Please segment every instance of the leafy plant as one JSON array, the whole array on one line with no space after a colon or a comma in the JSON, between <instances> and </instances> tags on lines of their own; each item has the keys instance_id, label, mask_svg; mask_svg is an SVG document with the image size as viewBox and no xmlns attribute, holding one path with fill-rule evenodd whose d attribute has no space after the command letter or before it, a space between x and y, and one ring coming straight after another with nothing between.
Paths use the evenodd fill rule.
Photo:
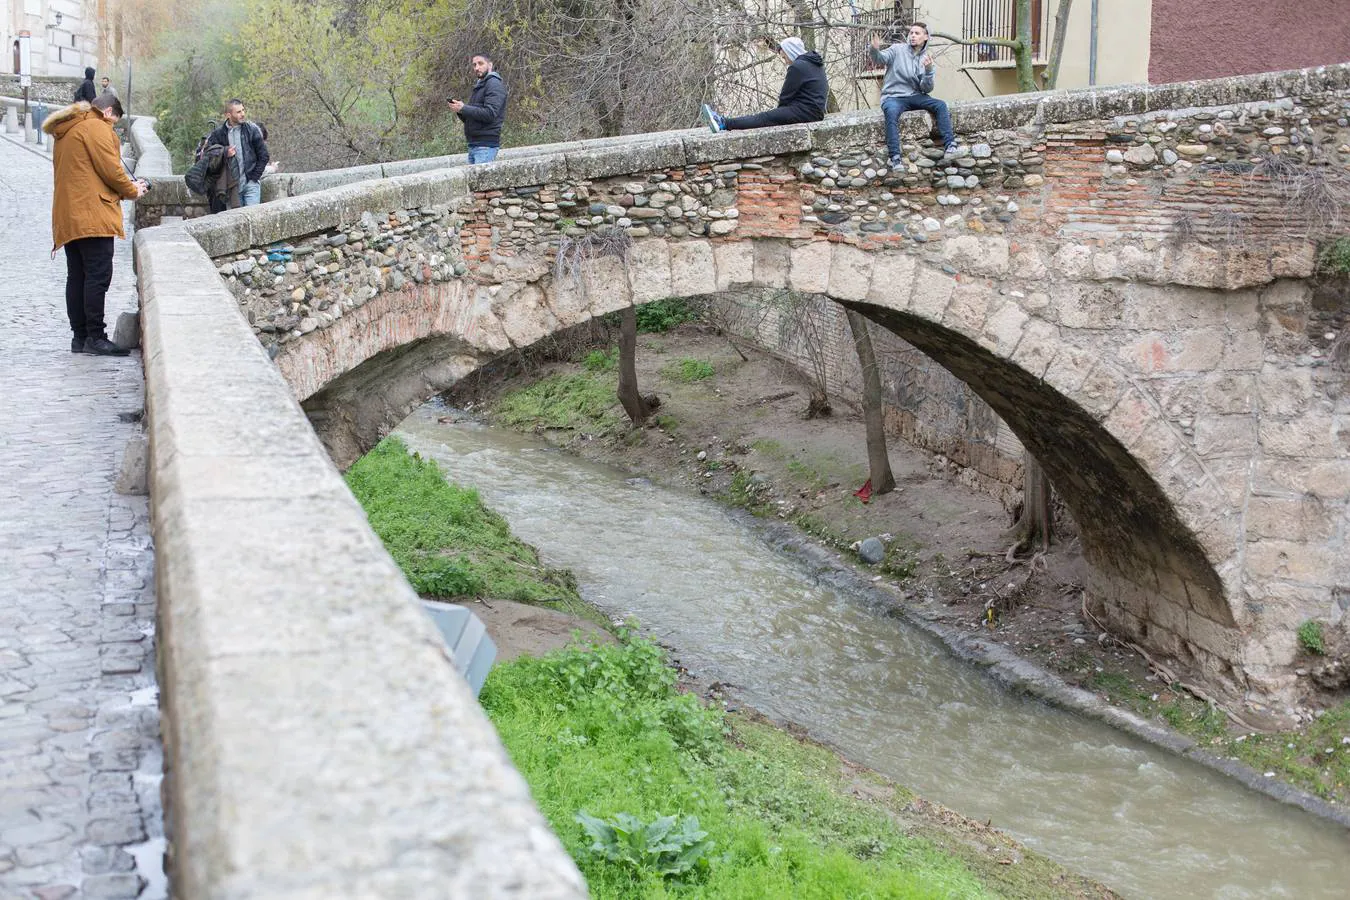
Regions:
<instances>
[{"instance_id":1,"label":"leafy plant","mask_svg":"<svg viewBox=\"0 0 1350 900\"><path fill-rule=\"evenodd\" d=\"M1319 252L1317 262L1317 271L1321 274L1333 277L1350 277L1350 235L1342 235L1323 244Z\"/></svg>"},{"instance_id":2,"label":"leafy plant","mask_svg":"<svg viewBox=\"0 0 1350 900\"><path fill-rule=\"evenodd\" d=\"M1297 636L1300 646L1306 651L1315 655L1325 655L1326 649L1322 624L1315 620L1307 620L1300 625L1297 631Z\"/></svg>"},{"instance_id":3,"label":"leafy plant","mask_svg":"<svg viewBox=\"0 0 1350 900\"><path fill-rule=\"evenodd\" d=\"M591 840L590 852L640 873L650 872L666 877L679 877L698 870L706 870L710 864L709 856L715 845L708 837L708 833L700 829L697 816L662 816L648 823L628 813L620 813L608 820L603 820L579 810L575 817Z\"/></svg>"},{"instance_id":4,"label":"leafy plant","mask_svg":"<svg viewBox=\"0 0 1350 900\"><path fill-rule=\"evenodd\" d=\"M618 362L618 348L611 348L607 350L593 350L586 355L582 362L584 368L591 372L603 372L616 370Z\"/></svg>"},{"instance_id":5,"label":"leafy plant","mask_svg":"<svg viewBox=\"0 0 1350 900\"><path fill-rule=\"evenodd\" d=\"M644 333L665 332L679 325L697 318L700 311L695 304L683 299L665 299L639 306L636 310L636 318L637 330Z\"/></svg>"}]
</instances>

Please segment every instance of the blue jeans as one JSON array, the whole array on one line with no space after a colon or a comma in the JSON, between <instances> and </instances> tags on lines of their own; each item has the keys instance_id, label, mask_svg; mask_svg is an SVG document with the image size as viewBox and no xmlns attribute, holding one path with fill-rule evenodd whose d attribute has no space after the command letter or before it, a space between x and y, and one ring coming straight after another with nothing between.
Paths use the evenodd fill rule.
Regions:
<instances>
[{"instance_id":1,"label":"blue jeans","mask_svg":"<svg viewBox=\"0 0 1350 900\"><path fill-rule=\"evenodd\" d=\"M468 145L468 163L473 164L490 162L496 159L499 149L497 146L475 145Z\"/></svg>"},{"instance_id":2,"label":"blue jeans","mask_svg":"<svg viewBox=\"0 0 1350 900\"><path fill-rule=\"evenodd\" d=\"M908 96L883 98L881 105L885 123L886 138L889 156L893 158L900 155L900 147L898 121L902 114L911 110L922 110L930 113L934 118L942 138L944 148L956 141L947 104L943 101L926 94L913 94Z\"/></svg>"},{"instance_id":3,"label":"blue jeans","mask_svg":"<svg viewBox=\"0 0 1350 900\"><path fill-rule=\"evenodd\" d=\"M244 207L261 204L261 187L260 182L252 181L245 181L240 184L239 188L240 206Z\"/></svg>"}]
</instances>

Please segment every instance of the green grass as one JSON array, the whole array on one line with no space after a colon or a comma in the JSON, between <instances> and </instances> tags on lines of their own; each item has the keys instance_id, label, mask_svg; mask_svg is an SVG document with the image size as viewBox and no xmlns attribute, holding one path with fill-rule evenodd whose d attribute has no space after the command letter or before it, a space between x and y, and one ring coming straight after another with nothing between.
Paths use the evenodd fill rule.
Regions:
<instances>
[{"instance_id":1,"label":"green grass","mask_svg":"<svg viewBox=\"0 0 1350 900\"><path fill-rule=\"evenodd\" d=\"M494 669L482 693L482 703L545 815L586 876L594 898L700 897L705 898L867 898L978 897L991 895L959 853L907 832L896 813L912 799L901 792L890 805L851 797L838 757L825 749L800 743L780 730L726 715L675 689L675 676L656 645L625 632L620 644L566 650L541 659L523 659ZM646 823L662 816L694 816L713 844L706 866L682 880L616 863L590 850L592 842L575 818L579 812L608 820L624 812Z\"/></svg>"},{"instance_id":2,"label":"green grass","mask_svg":"<svg viewBox=\"0 0 1350 900\"><path fill-rule=\"evenodd\" d=\"M550 376L522 389L511 392L500 398L494 406L493 415L499 423L514 428L538 427L596 432L606 432L618 425L616 385L610 378L589 374Z\"/></svg>"},{"instance_id":3,"label":"green grass","mask_svg":"<svg viewBox=\"0 0 1350 900\"><path fill-rule=\"evenodd\" d=\"M662 375L671 380L686 383L690 383L713 377L716 373L714 368L709 362L690 358L683 358L661 369Z\"/></svg>"},{"instance_id":4,"label":"green grass","mask_svg":"<svg viewBox=\"0 0 1350 900\"><path fill-rule=\"evenodd\" d=\"M436 463L408 453L406 446L396 438L387 438L350 468L345 476L348 486L364 508L371 525L420 595L443 599L490 597L543 605L593 617L598 616L581 599L571 572L544 567L533 548L513 537L505 520L484 505L476 491L448 483Z\"/></svg>"},{"instance_id":5,"label":"green grass","mask_svg":"<svg viewBox=\"0 0 1350 900\"><path fill-rule=\"evenodd\" d=\"M1091 673L1086 683L1089 688L1105 695L1114 703L1130 709L1144 717L1159 719L1216 755L1235 757L1261 772L1273 772L1282 779L1321 797L1343 803L1350 802L1350 745L1341 742L1350 736L1350 701L1331 709L1303 730L1239 736L1231 732L1224 712L1191 696L1178 686L1158 686L1155 694L1139 688L1123 673L1104 671ZM1064 668L1077 665L1071 659Z\"/></svg>"},{"instance_id":6,"label":"green grass","mask_svg":"<svg viewBox=\"0 0 1350 900\"><path fill-rule=\"evenodd\" d=\"M1350 700L1328 710L1301 731L1249 735L1242 740L1227 738L1224 750L1260 771L1274 771L1282 778L1319 796L1342 803L1350 802L1350 745L1342 742L1350 736Z\"/></svg>"}]
</instances>

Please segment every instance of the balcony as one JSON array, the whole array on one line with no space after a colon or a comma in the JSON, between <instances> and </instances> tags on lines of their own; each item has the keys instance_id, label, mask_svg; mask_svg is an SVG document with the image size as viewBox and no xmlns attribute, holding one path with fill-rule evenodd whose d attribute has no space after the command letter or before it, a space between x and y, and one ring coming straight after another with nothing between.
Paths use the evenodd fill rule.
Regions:
<instances>
[{"instance_id":1,"label":"balcony","mask_svg":"<svg viewBox=\"0 0 1350 900\"><path fill-rule=\"evenodd\" d=\"M873 61L869 52L871 35L877 32L885 43L903 43L907 40L908 28L917 19L914 0L896 0L896 2L882 8L853 14L853 24L863 27L851 29L851 57L854 61L854 72L860 76L874 75L879 76L884 72L884 66Z\"/></svg>"},{"instance_id":2,"label":"balcony","mask_svg":"<svg viewBox=\"0 0 1350 900\"><path fill-rule=\"evenodd\" d=\"M1015 0L963 0L962 37L969 40L984 37L1012 40L1017 37ZM990 44L962 45L962 65L966 68L1000 68L1011 67L1016 63L1011 48ZM1051 34L1049 15L1051 4L1045 0L1031 0L1033 59L1036 64L1045 64Z\"/></svg>"}]
</instances>

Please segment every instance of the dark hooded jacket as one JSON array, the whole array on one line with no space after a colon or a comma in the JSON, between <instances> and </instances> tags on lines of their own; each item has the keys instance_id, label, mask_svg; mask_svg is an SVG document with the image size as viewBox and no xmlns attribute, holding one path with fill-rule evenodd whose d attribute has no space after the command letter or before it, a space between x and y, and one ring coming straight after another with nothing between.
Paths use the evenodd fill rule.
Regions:
<instances>
[{"instance_id":1,"label":"dark hooded jacket","mask_svg":"<svg viewBox=\"0 0 1350 900\"><path fill-rule=\"evenodd\" d=\"M244 154L241 163L244 179L251 182L260 182L270 158L270 154L265 140L262 135L261 129L256 123L246 120L239 127L244 128ZM229 148L229 123L226 119L208 136L207 145L220 145Z\"/></svg>"},{"instance_id":2,"label":"dark hooded jacket","mask_svg":"<svg viewBox=\"0 0 1350 900\"><path fill-rule=\"evenodd\" d=\"M789 107L805 116L804 121L820 121L824 117L828 95L828 84L822 57L816 51L809 51L800 55L789 65L778 101L778 108Z\"/></svg>"},{"instance_id":3,"label":"dark hooded jacket","mask_svg":"<svg viewBox=\"0 0 1350 900\"><path fill-rule=\"evenodd\" d=\"M507 90L503 81L496 71L492 71L477 80L468 101L456 115L463 121L467 145L499 147L501 132L507 100Z\"/></svg>"},{"instance_id":4,"label":"dark hooded jacket","mask_svg":"<svg viewBox=\"0 0 1350 900\"><path fill-rule=\"evenodd\" d=\"M85 77L75 92L73 98L73 102L91 102L97 98L98 94L93 78L95 70L86 68Z\"/></svg>"}]
</instances>

